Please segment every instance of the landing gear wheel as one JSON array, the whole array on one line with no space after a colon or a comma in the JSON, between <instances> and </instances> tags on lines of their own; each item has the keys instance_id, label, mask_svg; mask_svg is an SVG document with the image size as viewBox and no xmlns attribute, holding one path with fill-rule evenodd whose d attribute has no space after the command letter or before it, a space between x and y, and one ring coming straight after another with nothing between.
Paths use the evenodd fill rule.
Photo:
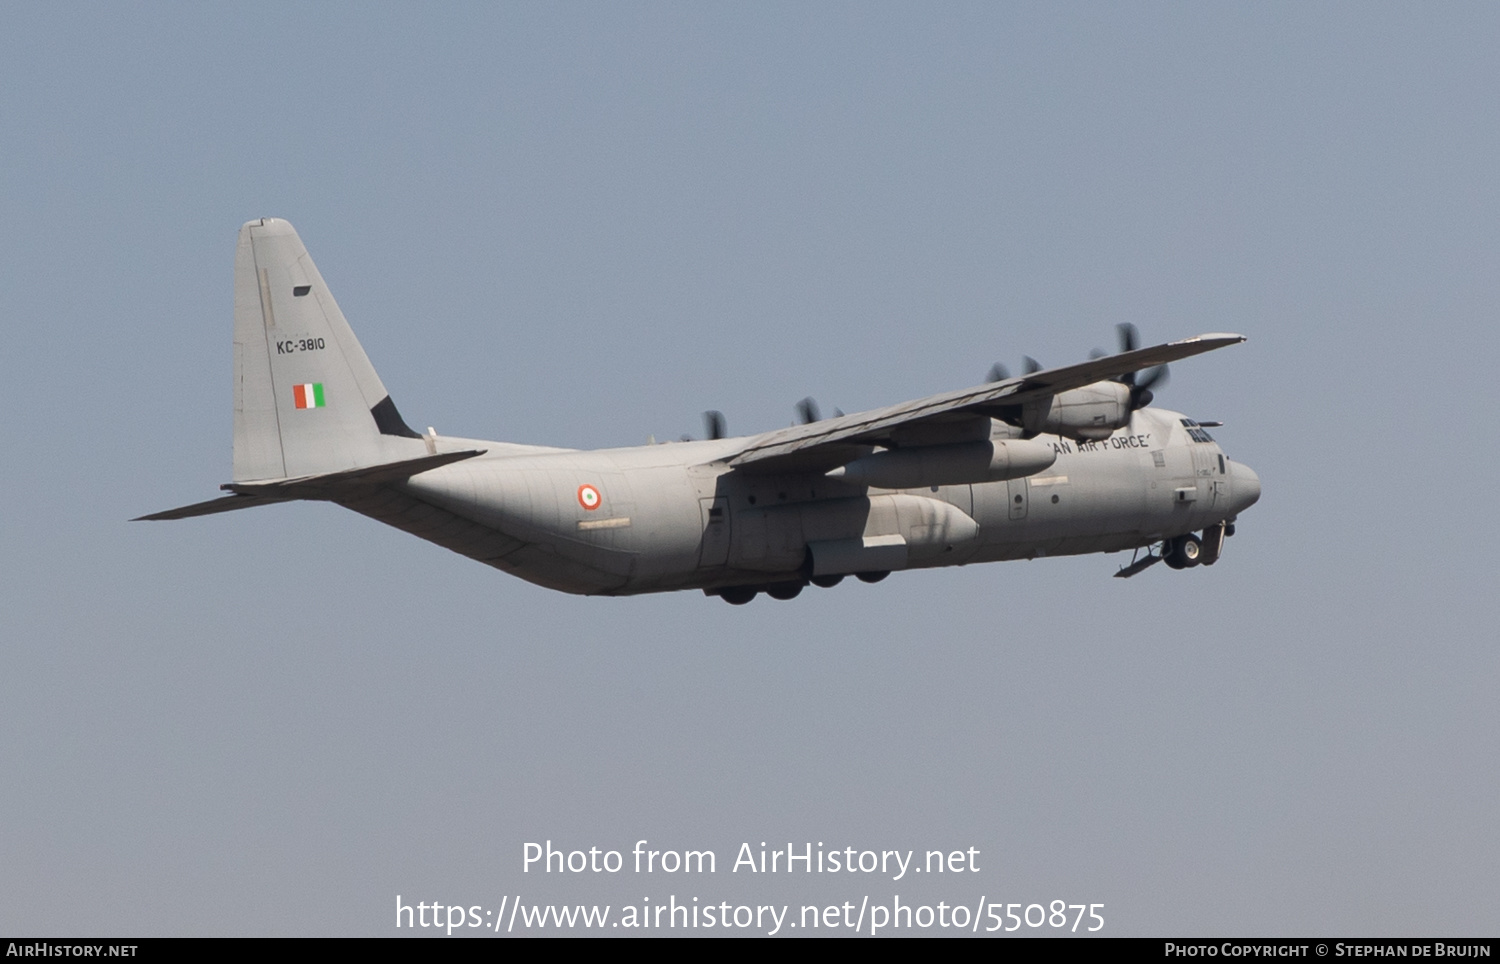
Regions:
<instances>
[{"instance_id":1,"label":"landing gear wheel","mask_svg":"<svg viewBox=\"0 0 1500 964\"><path fill-rule=\"evenodd\" d=\"M770 585L766 589L767 594L778 600L790 600L799 595L805 585L801 582L789 582Z\"/></svg>"},{"instance_id":2,"label":"landing gear wheel","mask_svg":"<svg viewBox=\"0 0 1500 964\"><path fill-rule=\"evenodd\" d=\"M813 584L822 588L831 588L839 584L844 577L841 573L834 575L814 576L810 579Z\"/></svg>"},{"instance_id":3,"label":"landing gear wheel","mask_svg":"<svg viewBox=\"0 0 1500 964\"><path fill-rule=\"evenodd\" d=\"M720 592L721 599L733 605L744 605L753 600L758 593L755 589L747 587L727 587Z\"/></svg>"},{"instance_id":4,"label":"landing gear wheel","mask_svg":"<svg viewBox=\"0 0 1500 964\"><path fill-rule=\"evenodd\" d=\"M1204 555L1201 542L1195 535L1187 534L1169 541L1163 557L1165 561L1170 568L1181 570L1198 565Z\"/></svg>"},{"instance_id":5,"label":"landing gear wheel","mask_svg":"<svg viewBox=\"0 0 1500 964\"><path fill-rule=\"evenodd\" d=\"M884 579L889 575L889 571L876 571L872 572L864 572L856 573L856 577L860 580L866 583L877 583Z\"/></svg>"}]
</instances>

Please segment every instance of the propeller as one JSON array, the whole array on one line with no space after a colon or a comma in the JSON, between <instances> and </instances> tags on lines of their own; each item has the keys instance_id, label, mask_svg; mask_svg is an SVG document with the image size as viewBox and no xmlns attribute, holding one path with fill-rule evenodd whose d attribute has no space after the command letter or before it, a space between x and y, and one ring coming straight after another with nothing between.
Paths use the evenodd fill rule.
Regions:
<instances>
[{"instance_id":1,"label":"propeller","mask_svg":"<svg viewBox=\"0 0 1500 964\"><path fill-rule=\"evenodd\" d=\"M798 402L796 408L800 424L808 424L821 420L821 410L815 399L809 396ZM846 414L840 408L834 407L834 417L841 418Z\"/></svg>"},{"instance_id":2,"label":"propeller","mask_svg":"<svg viewBox=\"0 0 1500 964\"><path fill-rule=\"evenodd\" d=\"M986 382L996 382L1003 381L1011 377L1008 367L997 361L990 369L986 377ZM1042 365L1037 361L1029 356L1023 356L1023 374L1029 375L1042 370Z\"/></svg>"},{"instance_id":3,"label":"propeller","mask_svg":"<svg viewBox=\"0 0 1500 964\"><path fill-rule=\"evenodd\" d=\"M1154 398L1153 388L1158 390L1166 385L1169 377L1168 365L1163 364L1137 372L1116 376L1115 380L1129 388L1129 407L1132 412L1150 405ZM1121 323L1116 326L1120 345L1120 354L1138 350L1140 341L1138 329L1132 323ZM1010 372L1004 364L996 362L986 375L986 382L999 382L1010 378ZM1035 359L1029 356L1023 356L1023 374L1028 376L1042 370L1043 366ZM810 398L804 400L801 406L811 406L812 417L807 417L808 408L802 407L804 422L816 420L818 414L815 404ZM1096 360L1110 356L1103 349L1095 348L1089 352L1090 359Z\"/></svg>"},{"instance_id":4,"label":"propeller","mask_svg":"<svg viewBox=\"0 0 1500 964\"><path fill-rule=\"evenodd\" d=\"M703 413L706 436L708 440L719 440L726 436L727 426L726 419L722 412L715 410L710 410Z\"/></svg>"},{"instance_id":5,"label":"propeller","mask_svg":"<svg viewBox=\"0 0 1500 964\"><path fill-rule=\"evenodd\" d=\"M1119 381L1130 389L1130 407L1132 411L1148 406L1154 398L1153 387L1161 388L1167 384L1169 373L1168 366L1164 364L1137 372L1132 372L1118 377ZM1137 327L1130 323L1122 323L1117 326L1122 353L1136 350L1139 346L1139 335Z\"/></svg>"}]
</instances>

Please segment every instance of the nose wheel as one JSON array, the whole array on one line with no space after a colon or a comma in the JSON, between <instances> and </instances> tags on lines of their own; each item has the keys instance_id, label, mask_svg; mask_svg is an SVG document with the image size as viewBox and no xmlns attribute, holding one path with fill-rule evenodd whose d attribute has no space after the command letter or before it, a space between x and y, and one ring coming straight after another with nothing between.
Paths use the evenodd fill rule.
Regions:
<instances>
[{"instance_id":1,"label":"nose wheel","mask_svg":"<svg viewBox=\"0 0 1500 964\"><path fill-rule=\"evenodd\" d=\"M1164 540L1157 555L1151 550L1155 547L1146 547L1146 556L1140 557L1138 548L1130 564L1122 568L1113 575L1122 578L1129 578L1158 562L1165 561L1169 567L1175 570L1182 570L1201 565L1213 565L1221 556L1225 539L1234 532L1234 524L1221 522L1205 529L1200 536L1190 533Z\"/></svg>"},{"instance_id":2,"label":"nose wheel","mask_svg":"<svg viewBox=\"0 0 1500 964\"><path fill-rule=\"evenodd\" d=\"M1163 559L1170 568L1180 570L1198 565L1203 561L1204 553L1201 540L1193 534L1187 534L1170 540L1163 555Z\"/></svg>"}]
</instances>

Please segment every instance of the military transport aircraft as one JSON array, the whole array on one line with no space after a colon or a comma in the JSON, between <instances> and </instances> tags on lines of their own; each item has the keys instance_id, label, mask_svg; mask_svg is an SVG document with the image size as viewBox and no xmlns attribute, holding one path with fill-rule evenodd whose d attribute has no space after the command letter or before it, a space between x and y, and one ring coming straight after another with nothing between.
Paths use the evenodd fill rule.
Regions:
<instances>
[{"instance_id":1,"label":"military transport aircraft","mask_svg":"<svg viewBox=\"0 0 1500 964\"><path fill-rule=\"evenodd\" d=\"M1129 577L1160 560L1177 569L1216 563L1238 514L1259 499L1261 482L1251 469L1230 459L1195 420L1148 406L1168 362L1244 341L1240 335L1214 333L1140 349L1132 326L1121 326L1122 352L1044 371L1028 358L1026 373L1013 378L997 365L989 383L870 411L821 419L808 399L801 424L746 437L724 437L722 416L708 412L708 439L591 451L474 440L413 431L403 420L291 224L266 217L242 226L235 267L233 473L226 497L141 517L177 519L300 499L333 502L545 587L579 594L622 595L696 588L738 605L761 593L788 600L810 585L832 587L849 575L874 583L893 571L1055 555L1135 550L1133 561L1115 574Z\"/></svg>"}]
</instances>

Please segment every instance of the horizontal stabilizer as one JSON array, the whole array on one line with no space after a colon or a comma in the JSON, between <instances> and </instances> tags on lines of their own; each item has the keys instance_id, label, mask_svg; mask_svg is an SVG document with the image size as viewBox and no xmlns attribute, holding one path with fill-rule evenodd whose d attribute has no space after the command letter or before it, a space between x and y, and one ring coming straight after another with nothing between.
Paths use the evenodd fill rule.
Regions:
<instances>
[{"instance_id":1,"label":"horizontal stabilizer","mask_svg":"<svg viewBox=\"0 0 1500 964\"><path fill-rule=\"evenodd\" d=\"M152 521L181 519L300 499L326 500L336 498L341 491L359 487L374 486L399 481L438 467L482 455L486 450L475 449L450 452L329 473L248 483L229 483L220 487L235 494L204 502L142 516L130 521Z\"/></svg>"},{"instance_id":2,"label":"horizontal stabilizer","mask_svg":"<svg viewBox=\"0 0 1500 964\"><path fill-rule=\"evenodd\" d=\"M482 455L486 450L473 449L438 454L327 473L273 480L226 484L220 487L243 495L263 495L284 498L327 498L332 490L357 486L376 485L403 480L417 474L445 465Z\"/></svg>"},{"instance_id":3,"label":"horizontal stabilizer","mask_svg":"<svg viewBox=\"0 0 1500 964\"><path fill-rule=\"evenodd\" d=\"M236 494L139 517L130 521L153 521L183 519L287 501L292 497L280 497L257 495L240 495Z\"/></svg>"}]
</instances>

